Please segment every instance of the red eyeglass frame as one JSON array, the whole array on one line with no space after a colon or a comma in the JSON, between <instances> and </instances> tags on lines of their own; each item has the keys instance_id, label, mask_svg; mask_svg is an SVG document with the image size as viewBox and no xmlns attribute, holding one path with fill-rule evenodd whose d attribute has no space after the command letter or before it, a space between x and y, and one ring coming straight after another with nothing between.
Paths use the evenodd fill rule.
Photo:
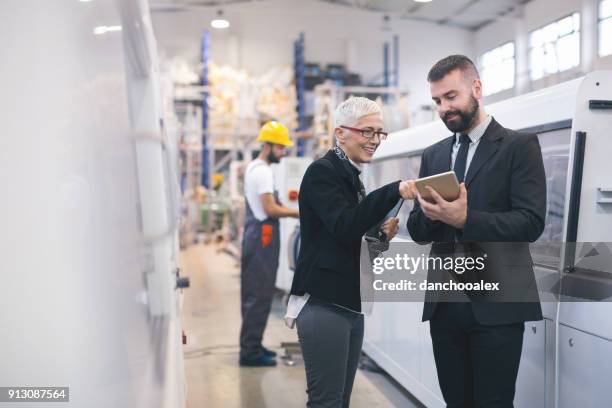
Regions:
<instances>
[{"instance_id":1,"label":"red eyeglass frame","mask_svg":"<svg viewBox=\"0 0 612 408\"><path fill-rule=\"evenodd\" d=\"M378 137L381 141L386 139L388 135L388 133L387 132L371 130L374 132L372 136L373 137L367 137L362 133L368 129L362 129L341 125L338 127L345 129L361 133L361 136L367 139L370 139L374 137L374 135L378 134Z\"/></svg>"}]
</instances>

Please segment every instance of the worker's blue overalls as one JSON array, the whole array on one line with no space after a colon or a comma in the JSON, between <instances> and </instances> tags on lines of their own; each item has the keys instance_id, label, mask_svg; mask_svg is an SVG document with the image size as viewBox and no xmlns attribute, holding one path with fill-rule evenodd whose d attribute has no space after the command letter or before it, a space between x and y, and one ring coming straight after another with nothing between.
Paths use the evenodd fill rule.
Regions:
<instances>
[{"instance_id":1,"label":"worker's blue overalls","mask_svg":"<svg viewBox=\"0 0 612 408\"><path fill-rule=\"evenodd\" d=\"M246 216L243 236L241 260L241 301L242 323L240 335L240 357L248 359L257 358L263 354L262 340L273 298L277 270L279 262L280 241L279 220L271 217L259 222L246 199ZM278 197L275 191L275 198L278 203Z\"/></svg>"}]
</instances>

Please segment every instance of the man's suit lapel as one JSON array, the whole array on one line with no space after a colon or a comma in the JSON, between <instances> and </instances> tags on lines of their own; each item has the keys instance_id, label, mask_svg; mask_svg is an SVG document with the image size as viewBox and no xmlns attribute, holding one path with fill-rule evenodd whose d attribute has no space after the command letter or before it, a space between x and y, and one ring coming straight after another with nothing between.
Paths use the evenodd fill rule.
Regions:
<instances>
[{"instance_id":1,"label":"man's suit lapel","mask_svg":"<svg viewBox=\"0 0 612 408\"><path fill-rule=\"evenodd\" d=\"M430 166L429 172L431 176L432 175L444 172L450 171L451 161L451 157L454 140L454 136L451 136L444 140L443 140L436 152Z\"/></svg>"},{"instance_id":2,"label":"man's suit lapel","mask_svg":"<svg viewBox=\"0 0 612 408\"><path fill-rule=\"evenodd\" d=\"M475 153L469 166L465 180L466 188L468 187L483 165L486 162L493 156L498 149L498 142L501 137L501 132L503 129L493 118L478 145Z\"/></svg>"}]
</instances>

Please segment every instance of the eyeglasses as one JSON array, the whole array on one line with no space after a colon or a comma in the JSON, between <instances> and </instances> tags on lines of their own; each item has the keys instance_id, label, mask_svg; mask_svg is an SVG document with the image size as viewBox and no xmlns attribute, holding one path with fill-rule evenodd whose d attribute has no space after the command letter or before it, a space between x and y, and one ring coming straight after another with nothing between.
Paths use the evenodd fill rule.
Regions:
<instances>
[{"instance_id":1,"label":"eyeglasses","mask_svg":"<svg viewBox=\"0 0 612 408\"><path fill-rule=\"evenodd\" d=\"M367 139L370 139L374 137L374 136L378 136L379 140L381 141L386 139L388 134L389 133L377 130L376 130L369 128L367 128L361 129L342 125L338 127L345 129L357 132L360 132L363 137Z\"/></svg>"}]
</instances>

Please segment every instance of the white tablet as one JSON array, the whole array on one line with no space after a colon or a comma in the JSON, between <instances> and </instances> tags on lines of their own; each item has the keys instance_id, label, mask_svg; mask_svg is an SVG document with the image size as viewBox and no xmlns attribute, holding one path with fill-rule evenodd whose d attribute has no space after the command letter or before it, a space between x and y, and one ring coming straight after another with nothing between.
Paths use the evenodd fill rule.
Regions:
<instances>
[{"instance_id":1,"label":"white tablet","mask_svg":"<svg viewBox=\"0 0 612 408\"><path fill-rule=\"evenodd\" d=\"M424 186L429 186L432 188L447 201L453 201L459 197L460 193L459 183L454 171L451 171L442 173L422 178L415 180L415 184L422 198L429 202L435 202L428 191Z\"/></svg>"}]
</instances>

